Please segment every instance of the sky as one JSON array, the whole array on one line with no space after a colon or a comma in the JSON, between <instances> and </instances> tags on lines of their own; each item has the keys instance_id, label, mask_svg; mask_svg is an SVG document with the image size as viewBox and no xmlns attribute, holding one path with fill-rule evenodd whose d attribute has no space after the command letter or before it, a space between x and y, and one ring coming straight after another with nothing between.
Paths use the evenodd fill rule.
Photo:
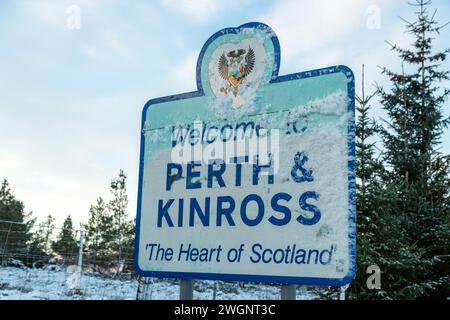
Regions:
<instances>
[{"instance_id":1,"label":"sky","mask_svg":"<svg viewBox=\"0 0 450 320\"><path fill-rule=\"evenodd\" d=\"M69 213L76 223L87 221L90 207L99 196L110 200L109 184L122 168L128 175L129 215L135 217L136 207L141 111L146 101L152 98L196 90L195 79L196 60L205 41L218 30L254 21L269 24L278 36L281 47L281 75L341 64L349 66L356 75L356 91L360 92L361 64L366 65L366 91L373 91L375 82L384 85L389 84L379 71L379 65L400 71L400 62L385 41L408 46L412 40L404 33L404 23L398 16L412 21L414 9L402 0L314 0L152 0L70 0L1 0L0 5L0 179L7 178L18 199L40 220L51 213L59 226ZM433 0L433 8L439 8L436 18L442 24L450 20L450 0ZM435 41L436 51L449 47L450 30L448 26ZM443 136L442 152L450 153L450 131ZM375 101L373 115L377 118L385 116ZM441 66L449 71L450 61ZM445 107L445 115L449 114L449 102Z\"/></svg>"}]
</instances>

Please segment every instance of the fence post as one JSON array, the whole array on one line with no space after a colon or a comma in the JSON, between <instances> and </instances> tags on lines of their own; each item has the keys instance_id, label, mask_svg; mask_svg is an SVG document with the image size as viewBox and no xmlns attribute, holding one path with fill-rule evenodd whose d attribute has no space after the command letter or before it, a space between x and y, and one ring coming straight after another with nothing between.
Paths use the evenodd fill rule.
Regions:
<instances>
[{"instance_id":1,"label":"fence post","mask_svg":"<svg viewBox=\"0 0 450 320\"><path fill-rule=\"evenodd\" d=\"M282 285L281 288L281 300L296 300L296 286L294 285Z\"/></svg>"},{"instance_id":2,"label":"fence post","mask_svg":"<svg viewBox=\"0 0 450 320\"><path fill-rule=\"evenodd\" d=\"M84 233L82 229L80 229L79 249L78 265L79 269L79 273L77 287L78 292L81 288L81 280L82 272L83 254L84 235Z\"/></svg>"},{"instance_id":3,"label":"fence post","mask_svg":"<svg viewBox=\"0 0 450 320\"><path fill-rule=\"evenodd\" d=\"M339 300L346 300L346 292L347 286L341 286L340 289Z\"/></svg>"},{"instance_id":4,"label":"fence post","mask_svg":"<svg viewBox=\"0 0 450 320\"><path fill-rule=\"evenodd\" d=\"M12 227L12 223L10 223L9 228L4 245L4 246L2 254L2 265L5 266L6 264L6 256L7 244L9 239L9 235L10 235Z\"/></svg>"},{"instance_id":5,"label":"fence post","mask_svg":"<svg viewBox=\"0 0 450 320\"><path fill-rule=\"evenodd\" d=\"M150 285L151 283L150 278L140 276L138 279L138 286L136 300L151 300L151 296Z\"/></svg>"},{"instance_id":6,"label":"fence post","mask_svg":"<svg viewBox=\"0 0 450 320\"><path fill-rule=\"evenodd\" d=\"M180 300L193 300L193 280L191 279L181 279L180 282Z\"/></svg>"}]
</instances>

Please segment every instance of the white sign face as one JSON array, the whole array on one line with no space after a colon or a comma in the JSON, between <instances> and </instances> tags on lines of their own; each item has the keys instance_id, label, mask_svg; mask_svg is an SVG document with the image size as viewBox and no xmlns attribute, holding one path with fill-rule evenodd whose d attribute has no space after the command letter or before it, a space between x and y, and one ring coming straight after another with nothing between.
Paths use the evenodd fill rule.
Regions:
<instances>
[{"instance_id":1,"label":"white sign face","mask_svg":"<svg viewBox=\"0 0 450 320\"><path fill-rule=\"evenodd\" d=\"M209 39L200 53L197 69L198 91L150 100L143 109L135 264L138 273L144 276L274 282L316 285L339 286L349 283L355 275L355 203L354 86L353 74L347 67L338 66L278 77L280 50L277 38L268 25L251 23L239 27L221 30Z\"/></svg>"}]
</instances>

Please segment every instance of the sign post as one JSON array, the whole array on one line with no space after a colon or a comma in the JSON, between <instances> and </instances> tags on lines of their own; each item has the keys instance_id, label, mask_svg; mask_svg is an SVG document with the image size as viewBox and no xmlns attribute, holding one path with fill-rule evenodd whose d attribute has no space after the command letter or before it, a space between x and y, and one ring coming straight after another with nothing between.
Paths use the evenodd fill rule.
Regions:
<instances>
[{"instance_id":1,"label":"sign post","mask_svg":"<svg viewBox=\"0 0 450 320\"><path fill-rule=\"evenodd\" d=\"M83 273L83 253L84 237L84 233L83 229L80 229L79 249L78 266L79 268L78 273L79 273L77 281L77 286L76 290L79 291L81 290L81 277Z\"/></svg>"},{"instance_id":2,"label":"sign post","mask_svg":"<svg viewBox=\"0 0 450 320\"><path fill-rule=\"evenodd\" d=\"M294 285L282 285L281 288L281 300L296 300L296 286Z\"/></svg>"},{"instance_id":3,"label":"sign post","mask_svg":"<svg viewBox=\"0 0 450 320\"><path fill-rule=\"evenodd\" d=\"M193 300L193 280L189 279L181 279L180 282L180 299L183 300Z\"/></svg>"},{"instance_id":4,"label":"sign post","mask_svg":"<svg viewBox=\"0 0 450 320\"><path fill-rule=\"evenodd\" d=\"M273 29L261 23L248 23L239 27L220 30L206 42L200 53L197 64L197 91L149 100L143 107L135 255L135 267L140 276L181 278L180 295L186 299L192 298L192 282L186 279L202 279L282 283L282 298L295 298L295 284L334 286L343 286L353 279L355 272L355 151L354 76L350 69L343 65L279 76L280 46Z\"/></svg>"}]
</instances>

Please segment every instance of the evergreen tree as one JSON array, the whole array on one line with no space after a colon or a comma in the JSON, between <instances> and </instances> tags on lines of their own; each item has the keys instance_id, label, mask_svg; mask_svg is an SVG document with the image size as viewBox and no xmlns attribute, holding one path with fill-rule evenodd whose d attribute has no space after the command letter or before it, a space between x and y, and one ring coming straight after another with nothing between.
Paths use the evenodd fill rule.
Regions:
<instances>
[{"instance_id":1,"label":"evergreen tree","mask_svg":"<svg viewBox=\"0 0 450 320\"><path fill-rule=\"evenodd\" d=\"M26 214L24 210L24 205L22 201L17 200L9 185L7 179L4 179L0 188L0 253L2 260L0 263L6 263L7 258L9 257L25 261L27 254L27 245L32 235L31 230L36 220L31 218L31 213Z\"/></svg>"},{"instance_id":2,"label":"evergreen tree","mask_svg":"<svg viewBox=\"0 0 450 320\"><path fill-rule=\"evenodd\" d=\"M112 229L112 218L108 211L107 205L104 201L102 197L99 197L94 205L91 206L90 211L89 219L87 224L83 226L83 227L86 232L86 237L85 246L89 255L88 257L89 261L95 265L105 264L106 261L110 260L111 251L109 249L111 243L113 242L114 236L111 231Z\"/></svg>"},{"instance_id":3,"label":"evergreen tree","mask_svg":"<svg viewBox=\"0 0 450 320\"><path fill-rule=\"evenodd\" d=\"M356 199L358 228L357 229L357 269L356 276L349 289L350 296L357 299L374 298L378 292L367 289L366 282L367 276L366 271L367 267L377 263L377 254L375 250L376 241L383 241L386 239L380 239L378 229L380 223L384 217L380 214L379 209L380 204L383 198L383 193L379 177L384 169L381 161L377 159L375 147L376 136L378 132L379 127L375 120L370 118L369 114L371 109L370 102L377 92L367 95L365 92L365 82L364 64L362 67L362 84L361 95L356 96L358 118L356 125L356 150L357 166L356 170L357 182L357 195Z\"/></svg>"},{"instance_id":4,"label":"evergreen tree","mask_svg":"<svg viewBox=\"0 0 450 320\"><path fill-rule=\"evenodd\" d=\"M130 221L127 213L128 199L126 188L126 182L127 176L121 169L117 179L111 180L110 191L113 197L107 204L100 196L92 207L91 205L89 221L84 227L86 231L86 246L89 253L89 260L96 268L103 267L109 268L113 267L119 272L128 267L132 267L132 264L127 265L127 260L131 260L133 255L134 241L134 222Z\"/></svg>"},{"instance_id":5,"label":"evergreen tree","mask_svg":"<svg viewBox=\"0 0 450 320\"><path fill-rule=\"evenodd\" d=\"M99 251L103 246L104 242L107 242L106 237L110 228L110 219L109 219L106 205L102 197L100 197L96 200L96 204L92 205L89 211L89 219L87 224L83 225L83 227L86 233L86 238L85 242L86 248L90 251Z\"/></svg>"},{"instance_id":6,"label":"evergreen tree","mask_svg":"<svg viewBox=\"0 0 450 320\"><path fill-rule=\"evenodd\" d=\"M128 198L126 188L126 181L127 177L123 170L120 170L118 178L111 181L110 190L113 197L107 206L111 216L112 224L110 232L113 237L111 244L111 248L117 257L119 271L123 269L124 265L124 259L131 258L129 244L130 246L130 239L133 239L134 234L133 233L134 228L133 223L129 221L127 210L128 204Z\"/></svg>"},{"instance_id":7,"label":"evergreen tree","mask_svg":"<svg viewBox=\"0 0 450 320\"><path fill-rule=\"evenodd\" d=\"M33 233L30 242L28 255L30 259L28 262L33 264L36 262L41 261L45 263L50 259L52 238L54 230L54 218L49 214L44 222L39 223L37 229Z\"/></svg>"},{"instance_id":8,"label":"evergreen tree","mask_svg":"<svg viewBox=\"0 0 450 320\"><path fill-rule=\"evenodd\" d=\"M124 235L123 247L124 249L123 253L126 260L125 262L126 264L124 267L129 270L134 270L134 263L133 259L134 255L135 240L136 224L136 220L135 218L130 221L127 221L125 230Z\"/></svg>"},{"instance_id":9,"label":"evergreen tree","mask_svg":"<svg viewBox=\"0 0 450 320\"><path fill-rule=\"evenodd\" d=\"M73 257L74 256L78 256L78 252L79 246L78 241L75 236L75 232L73 227L73 223L72 219L70 215L64 220L62 228L57 236L57 240L52 243L52 250L65 258Z\"/></svg>"},{"instance_id":10,"label":"evergreen tree","mask_svg":"<svg viewBox=\"0 0 450 320\"><path fill-rule=\"evenodd\" d=\"M382 176L382 181L388 194L384 205L381 209L390 220L388 225L379 226L381 229L397 237L389 237L389 241L379 244L378 251L381 255L382 271L388 278L383 282L386 298L415 298L435 295L448 296L449 268L450 228L449 224L450 206L449 197L450 183L448 174L450 166L449 157L441 154L437 149L443 132L449 124L449 119L444 118L442 110L450 91L446 89L440 89L440 82L450 79L448 71L440 71L440 64L444 61L449 50L435 53L432 49L433 38L441 30L434 18L436 13L430 14L427 9L431 1L417 0L413 6L418 8L415 22L406 22L406 31L413 36L414 40L411 48L403 48L396 45L390 45L402 61L402 71L398 73L383 67L381 72L390 78L391 89L387 91L379 87L382 105L389 118L380 132L384 148L383 159L389 168Z\"/></svg>"}]
</instances>

